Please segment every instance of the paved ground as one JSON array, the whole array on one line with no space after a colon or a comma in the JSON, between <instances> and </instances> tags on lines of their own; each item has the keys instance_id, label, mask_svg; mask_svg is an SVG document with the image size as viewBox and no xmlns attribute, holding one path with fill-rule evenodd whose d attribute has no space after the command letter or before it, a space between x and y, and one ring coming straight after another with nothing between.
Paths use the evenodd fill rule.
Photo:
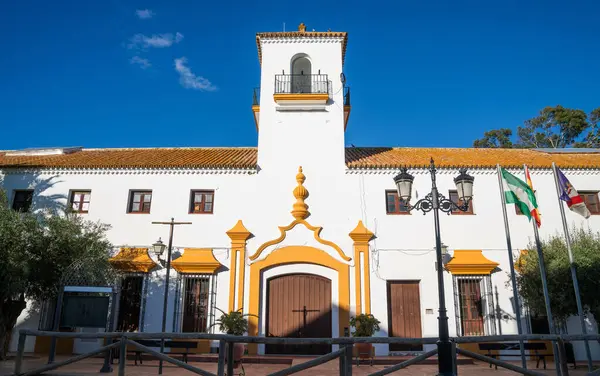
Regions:
<instances>
[{"instance_id":1,"label":"paved ground","mask_svg":"<svg viewBox=\"0 0 600 376\"><path fill-rule=\"evenodd\" d=\"M107 375L99 373L103 360L95 358L85 360L59 369L49 374L74 375ZM482 375L495 376L516 375L514 372L500 369L496 370L489 368L487 364L477 363L476 364L459 366L458 371L459 375L463 376ZM157 375L158 367L158 361L145 361L143 366L134 366L133 361L128 361L126 367L126 374L133 376L144 376ZM248 364L243 366L247 376L262 376L286 368L286 365L259 364ZM297 375L324 376L331 376L338 375L338 359L303 372L297 373ZM429 375L435 375L437 371L437 365L416 365L392 374L395 375L414 376ZM353 366L353 376L364 376L390 366L374 366L363 365L359 367ZM180 368L166 364L163 374L167 376L192 375L192 373ZM45 359L37 357L29 357L24 360L24 370L32 369L45 364ZM11 375L14 368L14 361L0 362L0 375ZM190 362L190 364L216 374L217 363L200 363ZM576 370L570 369L570 376L581 376L586 374L585 367L580 367ZM293 360L293 365L306 361L306 357ZM555 375L554 369L549 369L545 371L539 370L548 375ZM115 362L113 375L117 374L117 366ZM535 370L535 363L531 363L530 367ZM57 357L58 361L66 359L65 357ZM236 375L242 370L238 369Z\"/></svg>"}]
</instances>

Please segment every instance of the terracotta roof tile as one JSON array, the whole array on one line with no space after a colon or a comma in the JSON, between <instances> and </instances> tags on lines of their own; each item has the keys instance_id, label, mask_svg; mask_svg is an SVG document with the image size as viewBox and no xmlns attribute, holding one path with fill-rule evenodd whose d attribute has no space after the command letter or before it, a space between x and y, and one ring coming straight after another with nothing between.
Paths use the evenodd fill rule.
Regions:
<instances>
[{"instance_id":1,"label":"terracotta roof tile","mask_svg":"<svg viewBox=\"0 0 600 376\"><path fill-rule=\"evenodd\" d=\"M412 167L425 167L429 165L430 158L434 158L436 166L445 167L494 168L498 163L504 167L522 167L525 163L531 168L550 168L553 161L559 166L566 168L600 168L600 150L596 152L551 153L528 149L489 149L467 148L414 148L354 147L346 149L346 163L349 168L398 168L403 166Z\"/></svg>"},{"instance_id":2,"label":"terracotta roof tile","mask_svg":"<svg viewBox=\"0 0 600 376\"><path fill-rule=\"evenodd\" d=\"M50 167L73 168L215 168L255 168L257 160L256 148L133 148L131 149L87 149L69 154L38 156L6 156L4 152L0 152L0 167Z\"/></svg>"},{"instance_id":3,"label":"terracotta roof tile","mask_svg":"<svg viewBox=\"0 0 600 376\"><path fill-rule=\"evenodd\" d=\"M324 32L310 31L287 31L285 32L262 32L256 34L256 42L258 51L259 63L262 64L262 57L261 38L331 38L343 38L342 45L342 62L344 62L346 53L348 36L347 32L336 32L328 31Z\"/></svg>"},{"instance_id":4,"label":"terracotta roof tile","mask_svg":"<svg viewBox=\"0 0 600 376\"><path fill-rule=\"evenodd\" d=\"M257 148L251 147L242 148L141 148L119 149L85 149L68 154L36 156L31 155L19 156L6 156L6 152L0 152L0 167L77 168L257 168ZM498 163L504 167L520 167L525 163L532 168L550 168L553 161L562 168L600 168L600 152L552 153L526 149L486 149L464 148L396 148L374 147L346 147L346 163L349 168L399 168L403 166L414 167L427 167L432 156L439 168L448 167L493 168Z\"/></svg>"}]
</instances>

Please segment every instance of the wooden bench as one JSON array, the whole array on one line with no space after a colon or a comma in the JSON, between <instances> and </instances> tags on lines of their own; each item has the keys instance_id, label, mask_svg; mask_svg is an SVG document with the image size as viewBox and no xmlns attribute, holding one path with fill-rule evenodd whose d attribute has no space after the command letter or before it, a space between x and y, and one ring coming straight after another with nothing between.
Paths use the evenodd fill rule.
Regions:
<instances>
[{"instance_id":1,"label":"wooden bench","mask_svg":"<svg viewBox=\"0 0 600 376\"><path fill-rule=\"evenodd\" d=\"M501 343L479 343L479 349L487 352L486 356L490 357L495 359L499 357L521 357L520 350L520 343ZM532 356L537 359L536 368L538 368L541 360L543 363L544 369L546 369L546 357L552 357L551 353L547 352L546 344L542 342L525 342L524 347L525 351L529 351L525 356ZM500 354L492 354L493 350L504 352ZM490 368L493 366L490 362Z\"/></svg>"},{"instance_id":2,"label":"wooden bench","mask_svg":"<svg viewBox=\"0 0 600 376\"><path fill-rule=\"evenodd\" d=\"M183 360L186 364L188 361L188 356L190 349L197 348L198 342L192 341L179 341L165 340L164 348L168 348L171 350L166 354L177 354L182 355ZM147 347L160 348L161 342L160 340L135 340L135 342ZM142 355L143 351L138 348L134 348L127 351L136 353L134 359L136 366L138 361L142 364Z\"/></svg>"}]
</instances>

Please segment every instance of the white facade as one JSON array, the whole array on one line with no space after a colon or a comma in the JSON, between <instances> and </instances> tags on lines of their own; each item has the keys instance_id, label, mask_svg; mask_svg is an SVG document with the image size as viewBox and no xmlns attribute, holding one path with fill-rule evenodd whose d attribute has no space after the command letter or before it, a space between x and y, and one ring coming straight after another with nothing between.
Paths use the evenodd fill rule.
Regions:
<instances>
[{"instance_id":1,"label":"white facade","mask_svg":"<svg viewBox=\"0 0 600 376\"><path fill-rule=\"evenodd\" d=\"M227 311L230 307L230 293L236 302L240 293L245 313L250 311L255 297L259 302L258 335L265 335L266 280L277 275L299 273L322 275L332 282L332 336L343 335L338 292L344 284L336 270L302 261L288 261L265 269L260 276L258 297L252 296L252 266L289 247L313 247L323 251L335 262L348 267L349 301L350 316L356 312L356 289L362 290L362 312L367 307L366 296L370 295L370 312L382 322L378 336L388 336L389 330L387 280L419 280L421 331L423 337L437 337L438 296L435 264L433 216L415 212L409 215L390 215L386 213L385 191L394 189L393 177L399 168L349 168L346 162L343 84L341 79L344 38L338 36L276 37L261 37L262 62L260 116L256 167L223 169L191 167L163 168L77 168L61 167L26 169L7 165L8 155L3 158L2 185L11 200L15 189L35 189L34 209L57 204L66 206L70 190L92 190L87 219L111 224L108 237L115 247L148 247L159 238L168 239L168 226L152 225L153 221L175 220L193 223L175 227L174 245L180 254L184 248L211 248L214 256L224 267L216 274L215 307ZM509 277L509 265L532 240L532 227L525 217L516 215L512 206L507 207L511 229L513 256L509 261L496 170L491 166L469 169L474 178L474 215L441 215L441 235L451 254L456 250L482 250L485 257L500 265L491 278L496 304L504 312L500 320L492 319L496 334L517 334ZM275 75L292 71L294 57L306 57L311 63L311 74L328 74L328 101L324 104L298 102L296 110L274 101ZM544 221L539 234L543 237L563 231L551 169L545 168L531 171ZM285 233L285 238L271 245L264 244L281 236L280 226L286 226L295 219L289 214L296 199L291 193L298 184L294 178L300 165L307 179L303 185L311 195L305 199L310 215L306 220L310 225L322 227L319 237L338 247L324 244L312 230L300 223ZM165 268L157 266L150 273L142 331L160 331L162 311ZM376 236L368 245L370 290L362 278L358 287L354 270L365 265L364 256L355 259L355 241L348 235L360 221ZM589 169L565 169L571 183L581 191L600 190L600 169ZM214 214L189 214L190 189L214 190ZM253 236L246 243L244 260L232 260L232 241L227 233L240 219ZM150 214L128 214L129 190L153 190ZM445 273L446 303L452 337L456 334L456 317L452 274ZM413 199L423 198L431 189L429 172L421 168L408 170L415 176ZM438 172L438 188L447 198L457 172L457 168L440 168ZM585 220L567 210L568 223L600 230L600 215ZM38 327L37 312L26 311L21 315L16 329ZM240 269L234 277L235 293L231 289L231 265L244 265L243 293L238 289ZM171 292L167 320L167 331L172 330L175 294ZM579 333L578 320L568 324L569 333ZM388 355L388 345L377 345L377 355ZM591 342L594 359L600 359L600 346ZM578 360L584 358L583 347L578 342L575 346ZM265 250L254 260L250 259L262 246ZM173 292L177 273L173 269L171 276ZM589 331L597 331L596 322L590 321ZM27 343L27 350L34 351L33 341ZM475 161L464 160L464 166L475 165ZM338 248L351 260L345 261ZM512 170L519 177L523 171Z\"/></svg>"}]
</instances>

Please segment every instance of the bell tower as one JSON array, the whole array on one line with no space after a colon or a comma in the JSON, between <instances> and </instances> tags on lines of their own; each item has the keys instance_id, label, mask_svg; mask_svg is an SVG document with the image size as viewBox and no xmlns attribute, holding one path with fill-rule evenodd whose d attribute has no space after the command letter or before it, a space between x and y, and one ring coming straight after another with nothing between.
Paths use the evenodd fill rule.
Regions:
<instances>
[{"instance_id":1,"label":"bell tower","mask_svg":"<svg viewBox=\"0 0 600 376\"><path fill-rule=\"evenodd\" d=\"M258 132L258 165L263 173L269 174L291 169L301 165L312 174L330 174L334 171L345 171L345 154L344 133L350 110L349 89L346 85L343 69L347 40L347 32L317 31L308 31L302 22L296 31L272 32L257 33L256 40L261 71L260 88L255 89L253 107L253 111Z\"/></svg>"}]
</instances>

